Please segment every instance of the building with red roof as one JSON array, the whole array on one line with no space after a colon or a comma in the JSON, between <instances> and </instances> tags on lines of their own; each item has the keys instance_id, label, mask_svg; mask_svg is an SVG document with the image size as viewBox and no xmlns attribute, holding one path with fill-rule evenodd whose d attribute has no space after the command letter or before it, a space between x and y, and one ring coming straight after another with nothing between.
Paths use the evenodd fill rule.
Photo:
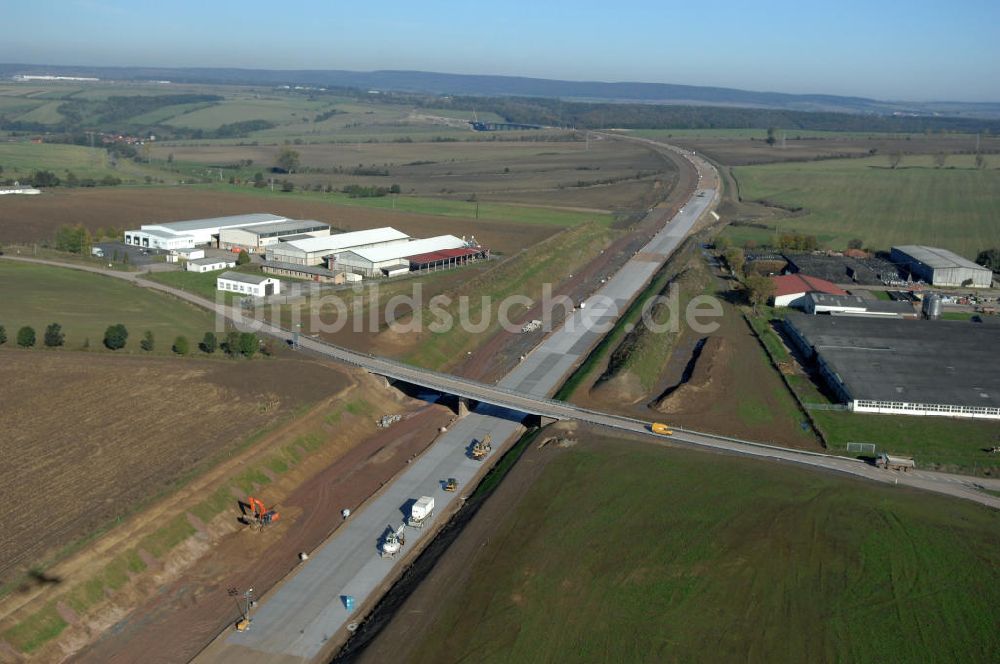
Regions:
<instances>
[{"instance_id":1,"label":"building with red roof","mask_svg":"<svg viewBox=\"0 0 1000 664\"><path fill-rule=\"evenodd\" d=\"M807 301L806 295L811 292L817 292L832 295L847 295L847 292L828 281L800 273L770 277L775 287L773 303L775 307L791 307L804 308Z\"/></svg>"}]
</instances>

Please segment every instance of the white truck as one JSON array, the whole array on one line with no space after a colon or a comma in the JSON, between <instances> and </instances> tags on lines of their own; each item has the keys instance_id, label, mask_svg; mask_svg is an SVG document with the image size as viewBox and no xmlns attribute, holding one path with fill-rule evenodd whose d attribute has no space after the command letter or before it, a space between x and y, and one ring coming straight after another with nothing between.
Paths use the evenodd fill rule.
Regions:
<instances>
[{"instance_id":1,"label":"white truck","mask_svg":"<svg viewBox=\"0 0 1000 664\"><path fill-rule=\"evenodd\" d=\"M880 453L875 461L876 467L888 470L895 470L907 472L915 468L915 462L912 458L889 455L885 453Z\"/></svg>"},{"instance_id":2,"label":"white truck","mask_svg":"<svg viewBox=\"0 0 1000 664\"><path fill-rule=\"evenodd\" d=\"M410 516L406 525L416 528L422 528L423 524L431 515L433 511L435 502L433 497L426 496L422 496L412 505Z\"/></svg>"},{"instance_id":3,"label":"white truck","mask_svg":"<svg viewBox=\"0 0 1000 664\"><path fill-rule=\"evenodd\" d=\"M105 254L104 250L100 247L92 247L91 253L93 257L97 257L104 258Z\"/></svg>"}]
</instances>

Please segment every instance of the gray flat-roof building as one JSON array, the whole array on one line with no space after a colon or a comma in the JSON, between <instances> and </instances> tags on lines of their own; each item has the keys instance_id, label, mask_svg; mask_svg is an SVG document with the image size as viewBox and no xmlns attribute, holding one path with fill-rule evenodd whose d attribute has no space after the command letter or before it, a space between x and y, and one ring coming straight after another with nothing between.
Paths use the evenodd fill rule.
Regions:
<instances>
[{"instance_id":1,"label":"gray flat-roof building","mask_svg":"<svg viewBox=\"0 0 1000 664\"><path fill-rule=\"evenodd\" d=\"M840 295L817 292L806 293L804 309L808 314L855 315L903 318L908 317L912 318L917 316L917 311L909 301L885 301L874 299L867 299L855 294Z\"/></svg>"},{"instance_id":2,"label":"gray flat-roof building","mask_svg":"<svg viewBox=\"0 0 1000 664\"><path fill-rule=\"evenodd\" d=\"M890 259L915 278L935 286L948 287L957 287L968 286L989 288L992 283L992 271L946 249L917 245L904 245L891 247Z\"/></svg>"},{"instance_id":3,"label":"gray flat-roof building","mask_svg":"<svg viewBox=\"0 0 1000 664\"><path fill-rule=\"evenodd\" d=\"M890 414L928 415L992 419L1000 419L1000 358L995 351L1000 345L1000 326L972 322L887 319L846 316L811 316L792 313L786 320L785 326L790 338L807 358L812 359L829 386L853 411Z\"/></svg>"}]
</instances>

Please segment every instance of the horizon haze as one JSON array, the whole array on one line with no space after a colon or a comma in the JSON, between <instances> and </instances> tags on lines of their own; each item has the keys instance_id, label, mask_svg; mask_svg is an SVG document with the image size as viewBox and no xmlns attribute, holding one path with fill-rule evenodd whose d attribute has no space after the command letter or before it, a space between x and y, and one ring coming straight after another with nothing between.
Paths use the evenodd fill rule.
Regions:
<instances>
[{"instance_id":1,"label":"horizon haze","mask_svg":"<svg viewBox=\"0 0 1000 664\"><path fill-rule=\"evenodd\" d=\"M720 87L776 93L857 96L886 101L1000 102L1000 48L993 31L1000 20L1000 6L980 0L961 0L945 8L929 2L871 4L855 0L816 7L784 0L770 0L747 11L741 3L725 2L709 11L684 5L627 0L608 13L606 5L587 0L568 6L507 3L505 15L487 7L453 5L433 0L418 9L400 2L353 6L309 0L279 14L260 1L204 4L181 0L167 13L117 0L77 0L68 3L42 0L29 6L10 6L0 30L0 62L54 66L199 67L286 70L414 71L535 78L585 82L635 82ZM39 12L60 16L59 22L38 22Z\"/></svg>"}]
</instances>

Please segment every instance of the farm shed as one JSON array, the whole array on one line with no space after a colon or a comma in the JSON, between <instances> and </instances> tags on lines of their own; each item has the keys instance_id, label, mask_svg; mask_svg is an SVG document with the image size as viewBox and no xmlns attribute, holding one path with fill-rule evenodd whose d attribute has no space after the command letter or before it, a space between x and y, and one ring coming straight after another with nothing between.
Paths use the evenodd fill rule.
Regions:
<instances>
[{"instance_id":1,"label":"farm shed","mask_svg":"<svg viewBox=\"0 0 1000 664\"><path fill-rule=\"evenodd\" d=\"M989 288L992 283L992 271L946 249L917 245L905 245L891 247L890 259L915 278L935 286L950 287L958 287L967 286Z\"/></svg>"},{"instance_id":2,"label":"farm shed","mask_svg":"<svg viewBox=\"0 0 1000 664\"><path fill-rule=\"evenodd\" d=\"M312 237L318 237L329 236L330 232L329 224L313 220L294 220L288 221L241 227L220 229L219 248L232 251L246 250L250 253L263 253L266 247L287 238L304 239Z\"/></svg>"},{"instance_id":3,"label":"farm shed","mask_svg":"<svg viewBox=\"0 0 1000 664\"><path fill-rule=\"evenodd\" d=\"M408 258L411 270L430 270L445 269L458 266L473 261L488 258L490 250L479 247L467 247L456 249L449 249L414 255Z\"/></svg>"},{"instance_id":4,"label":"farm shed","mask_svg":"<svg viewBox=\"0 0 1000 664\"><path fill-rule=\"evenodd\" d=\"M235 267L236 263L235 259L221 258L214 258L210 257L191 260L186 263L185 270L200 273L210 272Z\"/></svg>"},{"instance_id":5,"label":"farm shed","mask_svg":"<svg viewBox=\"0 0 1000 664\"><path fill-rule=\"evenodd\" d=\"M1000 374L993 370L995 349L1000 341L1000 326L961 321L887 319L856 316L811 316L794 313L786 318L785 327L789 337L807 359L813 360L827 384L852 411L904 415L927 415L1000 420Z\"/></svg>"},{"instance_id":6,"label":"farm shed","mask_svg":"<svg viewBox=\"0 0 1000 664\"><path fill-rule=\"evenodd\" d=\"M240 293L257 297L264 297L279 294L281 289L281 284L280 280L271 276L227 271L217 277L217 290Z\"/></svg>"},{"instance_id":7,"label":"farm shed","mask_svg":"<svg viewBox=\"0 0 1000 664\"><path fill-rule=\"evenodd\" d=\"M379 276L392 276L410 270L409 257L448 250L466 248L466 242L459 238L451 235L444 235L403 243L395 243L391 245L364 249L360 248L336 254L332 262L335 269L349 271L369 278Z\"/></svg>"},{"instance_id":8,"label":"farm shed","mask_svg":"<svg viewBox=\"0 0 1000 664\"><path fill-rule=\"evenodd\" d=\"M265 213L254 213L221 217L189 220L157 224L142 225L139 230L125 231L125 243L147 248L167 250L202 245L217 244L222 229L269 224L288 221L287 218Z\"/></svg>"},{"instance_id":9,"label":"farm shed","mask_svg":"<svg viewBox=\"0 0 1000 664\"><path fill-rule=\"evenodd\" d=\"M337 285L360 280L360 276L341 272L335 272L320 266L308 266L279 262L267 262L262 265L262 269L265 273L274 275L307 280L323 283L332 283Z\"/></svg>"},{"instance_id":10,"label":"farm shed","mask_svg":"<svg viewBox=\"0 0 1000 664\"><path fill-rule=\"evenodd\" d=\"M792 274L788 275L776 276L770 278L775 288L775 292L773 300L773 307L787 307L804 308L807 300L806 295L811 292L817 292L835 295L846 295L847 292L828 281L803 274Z\"/></svg>"},{"instance_id":11,"label":"farm shed","mask_svg":"<svg viewBox=\"0 0 1000 664\"><path fill-rule=\"evenodd\" d=\"M408 235L391 227L380 228L329 235L324 237L316 237L286 241L270 245L266 250L266 257L268 261L311 266L322 265L328 255L352 249L360 249L381 246L387 246L406 243L410 239Z\"/></svg>"}]
</instances>

